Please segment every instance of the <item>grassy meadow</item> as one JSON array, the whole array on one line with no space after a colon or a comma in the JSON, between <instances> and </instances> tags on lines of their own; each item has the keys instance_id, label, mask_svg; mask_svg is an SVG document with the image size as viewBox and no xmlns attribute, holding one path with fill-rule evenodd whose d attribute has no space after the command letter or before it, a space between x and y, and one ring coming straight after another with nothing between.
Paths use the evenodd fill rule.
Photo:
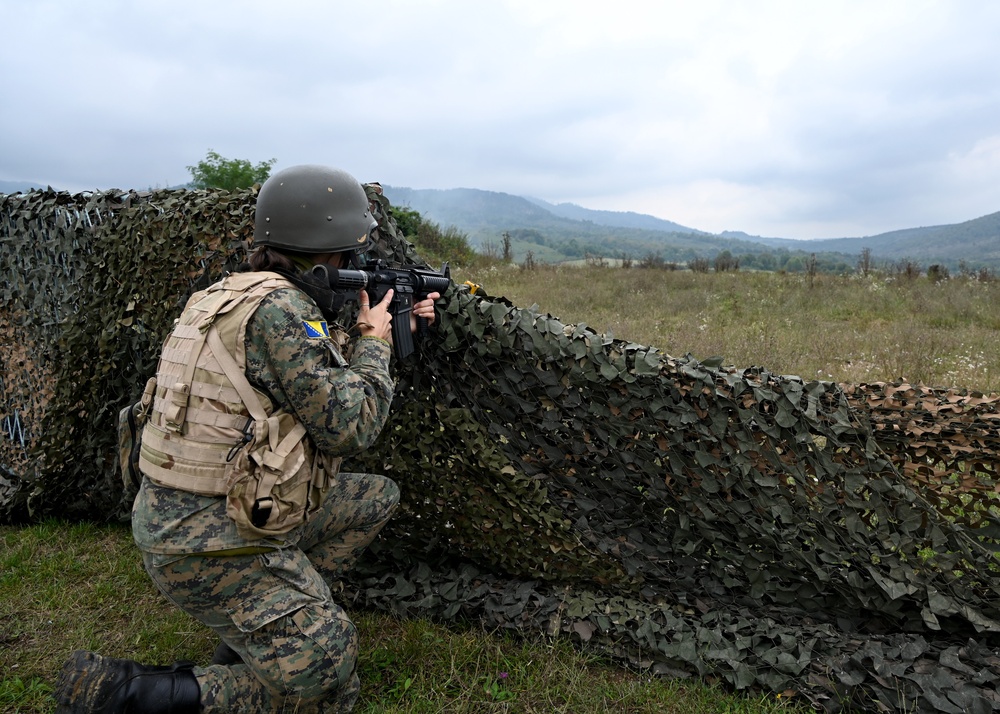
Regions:
<instances>
[{"instance_id":1,"label":"grassy meadow","mask_svg":"<svg viewBox=\"0 0 1000 714\"><path fill-rule=\"evenodd\" d=\"M457 271L456 278L480 283L490 295L503 295L522 306L535 305L568 323L583 322L598 331L658 348L670 355L722 356L726 364L763 366L774 372L842 382L870 382L903 378L936 386L958 386L981 391L1000 391L999 282L955 279L936 284L926 278L844 277L740 272L718 273L596 267L522 269L511 266ZM660 679L581 652L565 639L516 639L507 634L396 618L381 613L353 612L364 640L360 671L365 686L357 712L568 712L760 713L808 711L800 699L759 692L730 694L714 683ZM50 685L70 650L81 648L158 664L184 658L206 663L216 643L209 632L167 604L145 576L126 525L72 524L54 521L24 527L0 526L0 713L51 712Z\"/></svg>"},{"instance_id":2,"label":"grassy meadow","mask_svg":"<svg viewBox=\"0 0 1000 714\"><path fill-rule=\"evenodd\" d=\"M716 686L692 680L677 681L655 678L579 652L568 639L516 639L506 634L469 627L445 627L423 620L403 620L383 613L351 612L363 639L360 666L363 692L355 713L552 713L583 714L603 712L686 714L761 714L806 711L799 703L763 693L733 695ZM0 526L0 713L33 714L54 711L50 688L65 658L74 649L91 649L106 655L162 664L184 659L207 664L217 642L210 632L166 602L145 574L126 525L49 522L24 527Z\"/></svg>"},{"instance_id":3,"label":"grassy meadow","mask_svg":"<svg viewBox=\"0 0 1000 714\"><path fill-rule=\"evenodd\" d=\"M762 366L775 373L847 383L890 381L900 378L939 387L955 386L987 392L1000 390L1000 281L958 277L936 283L924 276L874 274L867 277L758 272L701 273L655 269L592 267L540 267L530 270L509 266L459 272L457 280L477 282L491 295L503 295L519 306L534 305L567 323L584 323L596 331L656 348L675 357L690 353L699 360L720 355L728 366Z\"/></svg>"}]
</instances>

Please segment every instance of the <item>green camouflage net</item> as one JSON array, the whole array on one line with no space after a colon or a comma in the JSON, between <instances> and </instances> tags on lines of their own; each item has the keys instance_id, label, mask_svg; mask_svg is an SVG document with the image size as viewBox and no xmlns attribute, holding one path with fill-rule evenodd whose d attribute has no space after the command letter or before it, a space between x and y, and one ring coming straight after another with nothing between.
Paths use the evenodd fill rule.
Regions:
<instances>
[{"instance_id":1,"label":"green camouflage net","mask_svg":"<svg viewBox=\"0 0 1000 714\"><path fill-rule=\"evenodd\" d=\"M439 325L399 370L395 411L376 448L347 467L390 474L403 490L403 506L348 583L354 602L414 616L468 619L510 629L561 636L670 676L700 676L743 688L798 692L819 708L900 711L986 712L1000 709L1000 582L996 568L997 398L899 383L847 386L773 374L762 368L728 369L619 340L457 285L441 304ZM108 517L120 511L113 424L118 409L136 397L181 301L192 288L219 276L227 260L242 258L252 229L253 192L156 192L83 196L43 193L2 197L0 247L5 274L18 273L0 302L3 357L0 510L8 519L53 514ZM368 187L381 224L380 255L401 265L421 262L395 229L386 200ZM63 291L55 265L76 271Z\"/></svg>"},{"instance_id":2,"label":"green camouflage net","mask_svg":"<svg viewBox=\"0 0 1000 714\"><path fill-rule=\"evenodd\" d=\"M74 518L105 518L120 508L121 488L115 475L117 410L137 397L137 379L154 371L160 344L189 293L207 285L228 266L244 258L251 233L254 203L248 195L163 190L151 193L119 192L71 195L63 192L39 191L0 197L0 263L4 277L0 297L0 518L13 521L56 514Z\"/></svg>"}]
</instances>

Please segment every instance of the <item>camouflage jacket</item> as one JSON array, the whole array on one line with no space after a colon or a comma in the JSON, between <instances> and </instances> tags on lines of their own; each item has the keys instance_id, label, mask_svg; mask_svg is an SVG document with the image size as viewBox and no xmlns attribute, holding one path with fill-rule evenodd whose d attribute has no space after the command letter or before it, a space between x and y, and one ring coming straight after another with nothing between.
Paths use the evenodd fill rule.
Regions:
<instances>
[{"instance_id":1,"label":"camouflage jacket","mask_svg":"<svg viewBox=\"0 0 1000 714\"><path fill-rule=\"evenodd\" d=\"M247 377L254 386L270 395L276 407L293 410L317 448L333 456L347 456L365 450L375 441L386 421L395 386L388 371L392 347L383 339L362 337L351 341L343 329L330 329L316 305L303 293L294 289L279 289L265 297L251 318L246 329ZM145 478L133 507L133 535L140 550L161 554L179 554L223 551L263 545L262 541L249 542L240 537L232 520L226 515L225 497L206 496L159 486ZM296 541L294 529L280 541L270 541L274 546Z\"/></svg>"}]
</instances>

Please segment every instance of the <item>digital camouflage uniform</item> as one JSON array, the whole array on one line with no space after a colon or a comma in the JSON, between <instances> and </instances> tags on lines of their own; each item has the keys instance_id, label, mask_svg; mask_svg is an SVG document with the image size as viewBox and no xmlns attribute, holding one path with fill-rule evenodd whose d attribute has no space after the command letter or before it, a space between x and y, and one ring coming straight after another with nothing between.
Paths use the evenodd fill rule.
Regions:
<instances>
[{"instance_id":1,"label":"digital camouflage uniform","mask_svg":"<svg viewBox=\"0 0 1000 714\"><path fill-rule=\"evenodd\" d=\"M330 586L347 570L391 516L400 498L396 484L383 476L340 473L321 506L307 521L280 538L245 540L226 513L225 497L207 496L161 486L145 477L133 509L133 533L149 575L168 599L213 630L243 659L244 665L195 667L203 712L349 712L358 695L359 683L355 668L359 639L353 623L333 598ZM380 338L360 337L349 346L345 332L327 329L317 305L297 289L282 288L266 296L249 321L246 332L247 380L270 395L275 405L295 412L317 449L333 456L351 455L370 447L386 421L394 386L388 371L391 346Z\"/></svg>"}]
</instances>

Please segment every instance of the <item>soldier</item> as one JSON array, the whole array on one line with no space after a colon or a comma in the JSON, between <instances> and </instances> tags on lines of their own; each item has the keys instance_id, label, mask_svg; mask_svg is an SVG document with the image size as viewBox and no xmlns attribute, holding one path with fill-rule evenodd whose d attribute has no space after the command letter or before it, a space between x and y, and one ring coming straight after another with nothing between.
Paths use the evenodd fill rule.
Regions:
<instances>
[{"instance_id":1,"label":"soldier","mask_svg":"<svg viewBox=\"0 0 1000 714\"><path fill-rule=\"evenodd\" d=\"M296 166L274 174L260 189L256 210L254 246L247 271L235 273L191 297L162 350L156 378L156 397L142 436L140 465L144 478L133 508L133 534L148 573L167 598L220 635L221 642L209 667L183 663L158 668L78 650L65 664L56 688L57 712L175 712L350 712L359 692L356 662L359 635L330 590L391 517L400 497L396 483L380 475L339 473L340 459L370 447L385 424L394 389L389 370L391 348L390 292L380 304L370 305L363 291L357 323L347 334L335 323L343 300L313 278L313 266L344 267L368 246L376 226L363 187L346 172L319 166ZM435 292L414 305L412 317L434 321Z\"/></svg>"}]
</instances>

